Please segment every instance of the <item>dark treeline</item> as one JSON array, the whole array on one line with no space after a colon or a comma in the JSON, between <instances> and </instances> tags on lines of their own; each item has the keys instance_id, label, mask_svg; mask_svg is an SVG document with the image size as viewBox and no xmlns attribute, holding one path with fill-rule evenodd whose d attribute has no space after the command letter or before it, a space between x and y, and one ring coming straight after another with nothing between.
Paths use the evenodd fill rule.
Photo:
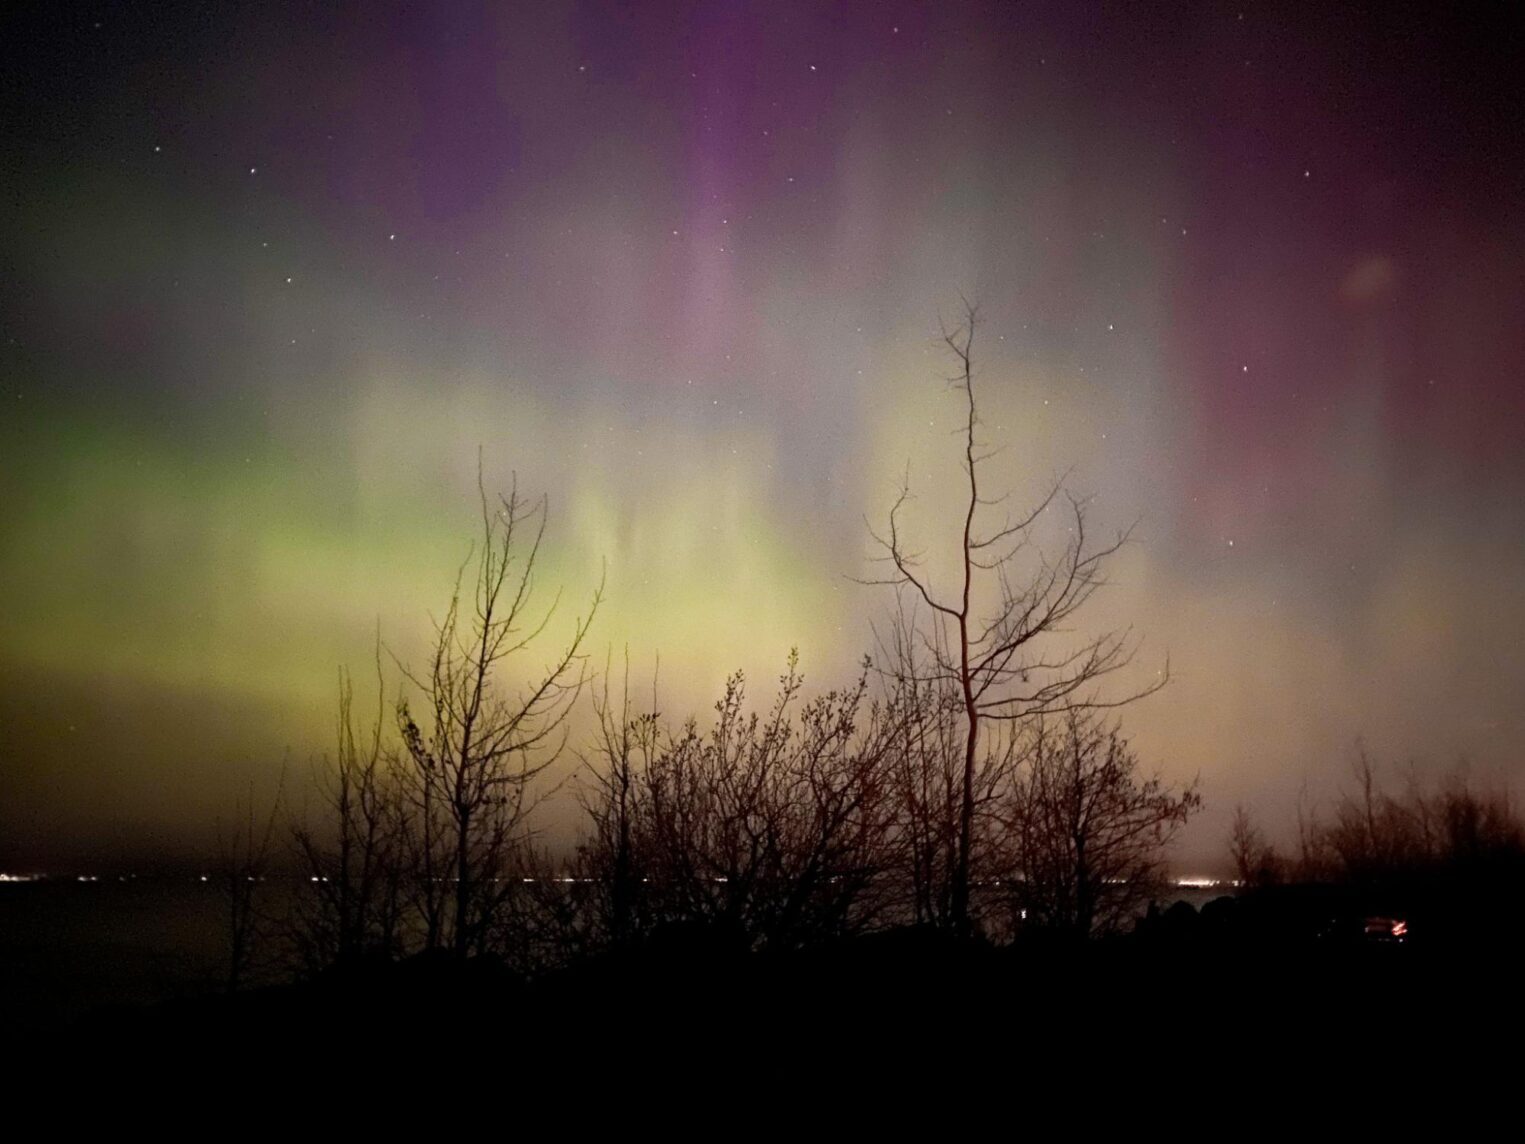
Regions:
<instances>
[{"instance_id":1,"label":"dark treeline","mask_svg":"<svg viewBox=\"0 0 1525 1144\"><path fill-rule=\"evenodd\" d=\"M1084 501L1057 481L1021 511L987 488L986 469L999 453L982 438L973 351L978 316L972 306L942 340L956 368L947 385L959 402L958 460L965 478L947 512L963 524L958 540L931 566L908 538L909 479L899 490L875 541L879 573L862 581L893 601L858 677L845 686L810 694L792 656L773 695L755 708L741 674L730 679L708 718L669 719L624 669L591 671L586 644L603 595L595 589L564 643L546 658L548 624L561 606L535 580L547 520L546 501L482 494L481 531L440 620L426 664L401 664L397 693L386 694L377 655L378 716L358 726L352 681L341 680L336 748L319 769L316 805L292 833L308 890L283 928L303 970L422 954L463 959L490 954L527 973L687 935L749 951L788 952L907 925L968 940L1006 941L1027 930L1083 938L1120 932L1159 890L1164 848L1201 802L1195 786L1177 790L1141 766L1113 711L1165 684L1165 668L1131 692L1109 686L1138 650L1128 631L1084 635L1076 622L1128 533L1097 541ZM569 755L580 760L572 781L551 796L580 802L581 834L573 852L550 854L534 840L534 808L550 768ZM569 740L576 709L591 708L592 740ZM232 862L227 871L236 898L245 900L249 871ZM251 820L240 854L264 856Z\"/></svg>"},{"instance_id":2,"label":"dark treeline","mask_svg":"<svg viewBox=\"0 0 1525 1144\"><path fill-rule=\"evenodd\" d=\"M338 747L315 769L319 796L290 834L299 890L289 911L264 919L265 948L280 948L306 976L343 964L390 962L418 954L466 958L488 955L527 975L657 943L719 943L734 951L795 951L910 925L964 935L952 911L959 822L960 704L951 696L867 664L850 687L809 696L792 657L766 709L751 710L744 678L733 675L708 720L672 724L653 710L637 711L626 673L604 673L583 688L596 719L592 745L554 797L578 803L582 831L569 853L540 846L529 814L535 778L564 748L558 739L536 756L488 756L521 704L494 705L495 717L457 720L440 704L449 732L414 722L414 702L392 702L390 717L356 728L351 681L340 686ZM1118 933L1163 889L1163 848L1200 800L1140 771L1137 757L1112 720L1078 710L1042 717L993 739L979 760L968 933L999 942L1033 930L1079 937ZM272 860L266 847L243 842L223 868L237 920L234 962L252 955L251 896ZM247 818L262 842L269 822Z\"/></svg>"},{"instance_id":3,"label":"dark treeline","mask_svg":"<svg viewBox=\"0 0 1525 1144\"><path fill-rule=\"evenodd\" d=\"M1353 765L1350 788L1321 808L1300 797L1294 846L1285 850L1273 844L1245 807L1236 807L1228 847L1243 889L1240 914L1255 925L1274 924L1294 936L1354 937L1359 922L1376 938L1397 936L1427 944L1462 946L1510 943L1525 935L1518 908L1525 891L1525 824L1506 790L1475 789L1463 769L1428 784L1412 769L1394 789L1382 784L1370 755L1362 747ZM1382 925L1401 925L1402 934L1381 933Z\"/></svg>"},{"instance_id":4,"label":"dark treeline","mask_svg":"<svg viewBox=\"0 0 1525 1144\"><path fill-rule=\"evenodd\" d=\"M559 645L547 634L564 601L537 583L547 501L482 492L481 526L422 663L397 663L393 689L378 646L375 718L358 716L353 679L341 675L334 750L319 763L301 815L284 831L244 807L224 841L222 871L229 898L230 988L246 983L261 951L287 973L310 980L408 965L494 967L517 982L633 964L692 974L821 957L843 949L892 951L886 963L916 973L937 962L957 978L989 951L1158 950L1314 942L1354 935L1430 940L1477 931L1492 902L1525 886L1525 830L1505 798L1473 794L1464 784L1386 794L1363 756L1358 791L1319 815L1304 805L1297 853L1278 852L1241 809L1229 844L1246 892L1196 911L1182 902L1161 913L1165 848L1202 802L1197 786L1174 787L1143 765L1119 725L1116 709L1165 685L1168 665L1132 691L1112 686L1139 648L1126 631L1086 635L1077 621L1128 533L1096 543L1083 501L1056 482L1026 510L1012 511L981 482L994 451L981 438L972 350L977 317L973 310L942 339L957 365L949 388L960 397L962 488L950 512L963 528L936 578L906 535L910 482L900 488L876 541L882 573L866 580L893 599L857 678L834 689L810 692L792 655L770 697L756 703L742 674L733 675L705 718L665 715L657 686L634 682L629 657L595 671L587 648L604 592L596 587ZM296 901L274 918L256 900L284 836L301 873ZM534 830L540 801L577 802L577 842L550 851Z\"/></svg>"}]
</instances>

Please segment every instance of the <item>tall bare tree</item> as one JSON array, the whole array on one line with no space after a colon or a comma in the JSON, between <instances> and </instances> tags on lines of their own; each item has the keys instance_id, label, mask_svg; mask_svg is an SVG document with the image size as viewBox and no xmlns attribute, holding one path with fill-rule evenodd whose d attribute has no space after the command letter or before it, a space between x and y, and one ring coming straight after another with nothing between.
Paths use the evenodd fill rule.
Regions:
<instances>
[{"instance_id":1,"label":"tall bare tree","mask_svg":"<svg viewBox=\"0 0 1525 1144\"><path fill-rule=\"evenodd\" d=\"M521 498L516 483L493 503L480 483L482 536L461 568L449 605L436 627L433 651L426 671L403 670L418 699L400 698L397 708L409 802L407 848L426 948L448 948L458 957L484 949L511 893L513 866L526 841L523 819L530 808L530 783L555 762L565 748L567 717L588 679L583 644L602 598L602 580L585 614L577 617L566 643L550 662L511 680L504 678L545 632L561 601L560 591L544 609L536 606L536 571L546 526L547 500Z\"/></svg>"},{"instance_id":2,"label":"tall bare tree","mask_svg":"<svg viewBox=\"0 0 1525 1144\"><path fill-rule=\"evenodd\" d=\"M912 496L907 476L890 510L884 531L869 530L888 573L861 582L892 586L915 597L927 610L915 635L932 672L922 682L952 689L962 713L962 757L958 763L948 915L954 929L970 930L970 875L977 815L982 723L989 721L1019 722L1055 712L1120 705L1163 686L1167 671L1152 685L1111 701L1102 698L1094 684L1129 665L1136 647L1126 630L1075 641L1062 639L1072 618L1105 583L1104 564L1129 540L1127 531L1099 544L1090 535L1085 501L1067 493L1059 480L1027 511L1014 513L1004 507L1010 493L991 498L981 482L986 466L1000 453L982 439L973 354L978 310L966 302L961 324L942 331L942 342L956 363L956 372L945 380L963 403L958 440L965 483L955 509L961 525L954 584L937 585L903 532L902 513ZM1040 540L1050 509L1063 503L1070 521L1067 536L1056 556L1043 553Z\"/></svg>"},{"instance_id":3,"label":"tall bare tree","mask_svg":"<svg viewBox=\"0 0 1525 1144\"><path fill-rule=\"evenodd\" d=\"M919 599L901 599L886 630L876 626L880 656L900 716L891 779L896 800L903 883L910 896L903 915L916 924L948 928L953 924L955 872L960 866L959 840L967 728L962 694L950 676L936 670L937 657L922 645L943 638L938 624L925 631L919 624ZM998 878L1001 867L990 824L990 812L1010 786L1018 759L1016 724L1005 721L983 735L970 778L972 831L968 858L972 881L981 869ZM970 898L968 922L977 923L980 903Z\"/></svg>"}]
</instances>

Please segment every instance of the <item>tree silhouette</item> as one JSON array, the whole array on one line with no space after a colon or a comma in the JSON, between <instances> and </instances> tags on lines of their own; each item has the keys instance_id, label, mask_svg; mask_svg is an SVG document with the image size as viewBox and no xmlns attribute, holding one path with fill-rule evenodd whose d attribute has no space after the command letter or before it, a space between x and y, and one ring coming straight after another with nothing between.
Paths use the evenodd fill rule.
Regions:
<instances>
[{"instance_id":1,"label":"tree silhouette","mask_svg":"<svg viewBox=\"0 0 1525 1144\"><path fill-rule=\"evenodd\" d=\"M602 599L602 581L559 655L512 690L503 678L507 668L543 635L560 602L560 592L543 611L535 609L535 573L546 525L547 500L525 501L515 485L493 505L479 483L483 534L459 572L449 605L436 627L433 652L426 672L403 671L417 694L417 706L404 695L396 706L402 745L410 880L427 948L449 948L458 958L485 948L512 892L514 862L523 856L529 783L558 759L565 746L567 719L588 678L582 646ZM462 596L467 570L471 569L471 588Z\"/></svg>"},{"instance_id":2,"label":"tree silhouette","mask_svg":"<svg viewBox=\"0 0 1525 1144\"><path fill-rule=\"evenodd\" d=\"M377 670L378 707L370 731L357 733L353 712L353 681L347 672L340 671L335 755L325 756L312 781L321 805L322 825L315 827L305 820L293 826L292 835L301 869L309 879L298 902L294 937L298 955L310 971L368 956L391 956L401 949L403 921L401 914L404 869L402 864L403 808L397 768L383 741L384 689L378 645Z\"/></svg>"},{"instance_id":3,"label":"tree silhouette","mask_svg":"<svg viewBox=\"0 0 1525 1144\"><path fill-rule=\"evenodd\" d=\"M726 935L751 947L789 949L862 931L876 923L893 890L887 875L896 867L896 811L888 775L896 753L900 716L894 704L869 700L867 668L852 687L801 700L802 680L793 654L768 713L749 712L741 673L730 677L707 732L691 719L675 731L662 726L654 714L631 716L628 697L619 708L602 700L602 752L609 766L596 773L585 800L593 830L581 848L579 872L597 886L606 920L598 929L615 945L660 927Z\"/></svg>"},{"instance_id":4,"label":"tree silhouette","mask_svg":"<svg viewBox=\"0 0 1525 1144\"><path fill-rule=\"evenodd\" d=\"M643 784L663 746L663 730L658 709L655 677L650 711L635 712L631 696L628 650L618 699L612 693L612 674L607 663L600 686L592 695L597 724L594 757L584 759L587 778L578 797L591 832L578 848L577 871L601 898L592 912L599 920L596 944L622 949L649 928L649 911L642 892L644 862L637 850L639 839L638 811L645 788Z\"/></svg>"},{"instance_id":5,"label":"tree silhouette","mask_svg":"<svg viewBox=\"0 0 1525 1144\"><path fill-rule=\"evenodd\" d=\"M215 822L217 882L224 901L228 956L225 984L228 993L236 992L246 983L254 966L257 947L267 934L266 921L259 908L259 888L269 872L276 825L280 812L285 783L285 770L283 766L277 790L267 812L262 817L256 814L254 785L250 784L247 796L235 800L231 821L225 822L220 815Z\"/></svg>"},{"instance_id":6,"label":"tree silhouette","mask_svg":"<svg viewBox=\"0 0 1525 1144\"><path fill-rule=\"evenodd\" d=\"M956 763L950 810L952 829L947 912L949 923L962 933L970 930L970 874L980 802L981 732L985 721L1019 723L1044 715L1076 709L1118 706L1164 686L1168 670L1156 683L1116 700L1102 700L1093 684L1130 664L1135 649L1126 630L1068 643L1059 638L1069 621L1105 582L1104 565L1129 539L1126 531L1099 545L1088 534L1086 502L1064 492L1059 480L1027 511L990 518L1010 496L989 497L982 492L983 469L999 453L981 439L973 350L979 312L966 301L961 324L942 331L942 343L955 360L956 372L945 380L962 399L961 465L966 485L956 504L961 530L957 552L957 581L950 590L937 587L903 532L901 513L912 497L908 475L891 507L884 531L869 530L888 574L859 582L896 587L905 618L907 595L916 603L898 647L899 687L907 686L906 670L918 671L917 683L940 706L951 692L961 714L961 756ZM1055 557L1042 553L1039 534L1051 508L1063 503L1070 519L1068 537Z\"/></svg>"},{"instance_id":7,"label":"tree silhouette","mask_svg":"<svg viewBox=\"0 0 1525 1144\"><path fill-rule=\"evenodd\" d=\"M1284 862L1243 805L1236 806L1231 825L1229 844L1230 852L1240 884L1249 888L1275 884L1282 879Z\"/></svg>"},{"instance_id":8,"label":"tree silhouette","mask_svg":"<svg viewBox=\"0 0 1525 1144\"><path fill-rule=\"evenodd\" d=\"M1194 785L1178 792L1158 778L1139 776L1137 755L1117 729L1091 712L1073 707L1057 717L1039 717L1034 721L1032 741L1001 811L1011 854L1013 902L1027 924L1083 937L1117 931L1157 889L1163 870L1163 850L1202 801Z\"/></svg>"},{"instance_id":9,"label":"tree silhouette","mask_svg":"<svg viewBox=\"0 0 1525 1144\"><path fill-rule=\"evenodd\" d=\"M928 634L919 627L917 601L913 600L893 612L888 629L879 629L881 653L901 717L891 779L898 808L902 876L910 897L907 913L913 923L953 929L955 872L959 866L960 813L967 734L963 697L951 677L936 670L937 656L928 652L923 643L941 639L941 629L933 624ZM996 832L989 811L1008 788L1019 759L1017 726L1005 721L983 735L968 787L972 791L970 869L998 876L1000 865L995 849Z\"/></svg>"}]
</instances>

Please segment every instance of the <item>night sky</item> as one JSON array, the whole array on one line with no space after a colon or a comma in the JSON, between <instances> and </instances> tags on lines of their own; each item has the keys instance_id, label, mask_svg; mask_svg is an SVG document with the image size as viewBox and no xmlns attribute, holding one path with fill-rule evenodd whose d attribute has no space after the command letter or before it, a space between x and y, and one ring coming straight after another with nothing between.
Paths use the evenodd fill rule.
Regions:
<instances>
[{"instance_id":1,"label":"night sky","mask_svg":"<svg viewBox=\"0 0 1525 1144\"><path fill-rule=\"evenodd\" d=\"M1178 868L1223 866L1228 813L1243 800L1284 831L1300 786L1333 791L1360 736L1382 760L1520 783L1525 691L1525 137L1518 40L1499 16L1389 4L778 3L55 5L9 7L4 19L0 386L0 869L161 854L200 844L236 793L270 789L287 753L295 777L329 741L338 665L366 669L376 631L401 658L417 656L474 532L478 449L488 481L550 494L545 584L565 587L567 623L609 569L596 649L626 647L641 672L660 654L664 710L704 710L734 667L766 686L797 644L809 685L845 683L890 599L850 578L869 574L865 518L881 521L908 461L927 547L952 542L957 400L943 389L937 325L970 297L984 309L976 350L987 437L1008 446L990 479L1027 499L1065 469L1104 528L1139 527L1084 624L1136 627L1141 681L1170 661L1173 682L1125 717L1145 760L1179 781L1200 775L1208 807L1179 848Z\"/></svg>"}]
</instances>

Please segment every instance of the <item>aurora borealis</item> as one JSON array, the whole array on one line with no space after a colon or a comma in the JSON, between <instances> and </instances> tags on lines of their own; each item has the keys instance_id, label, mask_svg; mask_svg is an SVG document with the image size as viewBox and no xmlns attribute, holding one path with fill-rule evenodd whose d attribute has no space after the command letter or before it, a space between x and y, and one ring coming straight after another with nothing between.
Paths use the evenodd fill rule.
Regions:
<instances>
[{"instance_id":1,"label":"aurora borealis","mask_svg":"<svg viewBox=\"0 0 1525 1144\"><path fill-rule=\"evenodd\" d=\"M732 668L769 682L795 645L811 685L839 683L870 645L886 597L853 582L907 462L935 545L937 491L955 477L937 319L979 299L985 424L1006 452L1002 483L1026 498L1069 467L1101 525L1139 529L1087 621L1142 633L1141 672L1171 657L1173 683L1125 716L1143 756L1176 780L1201 774L1208 809L1187 833L1181 862L1212 865L1238 800L1284 827L1299 787L1337 784L1358 735L1383 759L1519 782L1525 684L1525 259L1523 107L1511 40L1491 16L1396 5L899 3L31 5L5 16L5 223L0 415L0 714L0 868L175 851L199 844L222 806L327 747L338 665L364 670L377 629L399 656L417 654L474 532L476 467L551 497L544 583L565 587L569 621L607 567L609 597L593 642L660 665L665 709L702 712Z\"/></svg>"}]
</instances>

